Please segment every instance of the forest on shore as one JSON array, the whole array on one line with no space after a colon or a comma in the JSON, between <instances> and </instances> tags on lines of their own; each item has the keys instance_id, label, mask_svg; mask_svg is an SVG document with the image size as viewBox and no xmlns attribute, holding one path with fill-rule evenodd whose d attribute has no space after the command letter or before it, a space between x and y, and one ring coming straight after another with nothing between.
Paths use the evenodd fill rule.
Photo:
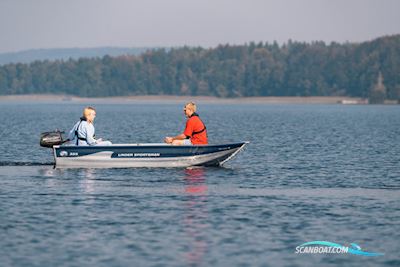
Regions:
<instances>
[{"instance_id":1,"label":"forest on shore","mask_svg":"<svg viewBox=\"0 0 400 267\"><path fill-rule=\"evenodd\" d=\"M279 45L278 43L252 42L242 45L220 45L214 48L188 47L149 50L139 55L107 56L99 58L86 58L50 61L46 60L27 63L14 63L0 66L0 95L31 94L62 94L86 97L125 96L130 95L182 95L232 97L271 96L336 96L369 97L375 88L385 99L400 99L400 35L380 37L371 41L359 43L326 43L319 41L308 43L292 41Z\"/></svg>"}]
</instances>

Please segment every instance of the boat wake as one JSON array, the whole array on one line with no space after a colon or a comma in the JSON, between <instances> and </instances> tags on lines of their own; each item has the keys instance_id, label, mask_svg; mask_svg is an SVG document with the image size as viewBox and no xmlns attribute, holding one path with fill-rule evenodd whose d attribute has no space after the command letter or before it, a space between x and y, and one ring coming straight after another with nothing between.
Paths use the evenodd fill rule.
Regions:
<instances>
[{"instance_id":1,"label":"boat wake","mask_svg":"<svg viewBox=\"0 0 400 267\"><path fill-rule=\"evenodd\" d=\"M50 162L19 162L7 161L4 161L0 162L0 167L3 166L43 166L54 165L54 163Z\"/></svg>"}]
</instances>

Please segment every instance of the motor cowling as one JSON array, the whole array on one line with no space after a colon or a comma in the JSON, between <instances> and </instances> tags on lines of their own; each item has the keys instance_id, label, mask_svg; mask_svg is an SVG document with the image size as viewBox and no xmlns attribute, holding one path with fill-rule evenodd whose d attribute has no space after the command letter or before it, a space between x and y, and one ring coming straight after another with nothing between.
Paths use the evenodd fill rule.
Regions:
<instances>
[{"instance_id":1,"label":"motor cowling","mask_svg":"<svg viewBox=\"0 0 400 267\"><path fill-rule=\"evenodd\" d=\"M55 131L41 133L40 138L40 146L48 148L51 148L56 145L60 145L64 143L65 142L63 139L62 135L64 132L57 130Z\"/></svg>"}]
</instances>

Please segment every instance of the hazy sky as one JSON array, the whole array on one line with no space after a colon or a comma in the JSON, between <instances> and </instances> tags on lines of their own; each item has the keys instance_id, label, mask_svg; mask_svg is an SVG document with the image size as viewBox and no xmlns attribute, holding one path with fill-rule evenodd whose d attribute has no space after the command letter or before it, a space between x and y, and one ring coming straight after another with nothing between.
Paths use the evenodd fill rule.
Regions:
<instances>
[{"instance_id":1,"label":"hazy sky","mask_svg":"<svg viewBox=\"0 0 400 267\"><path fill-rule=\"evenodd\" d=\"M7 52L38 48L121 46L133 47L138 46L176 46L187 45L214 46L221 43L240 44L252 41L271 41L276 40L281 43L289 39L303 41L321 40L328 41L364 41L383 35L400 33L400 0L217 0L62 0L0 0L0 52Z\"/></svg>"}]
</instances>

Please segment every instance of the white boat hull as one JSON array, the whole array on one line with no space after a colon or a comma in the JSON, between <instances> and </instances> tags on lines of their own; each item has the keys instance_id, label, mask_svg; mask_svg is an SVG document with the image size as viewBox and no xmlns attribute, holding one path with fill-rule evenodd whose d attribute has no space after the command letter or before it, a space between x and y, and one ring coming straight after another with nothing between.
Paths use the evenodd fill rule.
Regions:
<instances>
[{"instance_id":1,"label":"white boat hull","mask_svg":"<svg viewBox=\"0 0 400 267\"><path fill-rule=\"evenodd\" d=\"M248 142L234 144L197 146L179 146L181 147L167 145L153 144L117 145L99 147L95 146L89 147L65 146L54 146L55 168L119 168L142 167L179 167L202 166L221 166L229 160L233 158L237 153L243 149Z\"/></svg>"}]
</instances>

